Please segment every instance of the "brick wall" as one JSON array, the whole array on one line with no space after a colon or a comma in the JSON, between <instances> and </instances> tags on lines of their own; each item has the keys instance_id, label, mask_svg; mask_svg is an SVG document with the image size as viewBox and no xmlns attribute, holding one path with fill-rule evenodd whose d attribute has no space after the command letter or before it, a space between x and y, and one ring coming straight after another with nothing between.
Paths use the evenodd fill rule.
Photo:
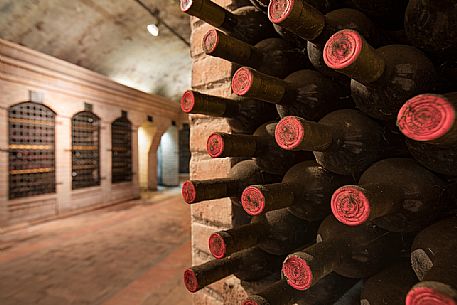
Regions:
<instances>
[{"instance_id":1,"label":"brick wall","mask_svg":"<svg viewBox=\"0 0 457 305\"><path fill-rule=\"evenodd\" d=\"M212 27L196 18L192 17L191 55L193 60L192 85L194 90L214 95L227 97L231 95L230 81L235 68L230 62L217 58L206 56L203 51L201 45L202 36ZM208 239L211 233L220 230L230 228L235 223L240 222L242 217L237 217L239 210L231 204L230 199L225 198L196 204L191 206L192 214L192 242L193 264L200 264L213 259L208 249ZM206 140L213 131L231 132L230 126L225 119L210 117L202 115L190 115L190 147L192 154L190 165L190 179L208 179L225 177L236 161L229 159L211 159L206 152ZM194 305L204 305L239 304L246 297L248 292L257 284L252 284L241 283L236 277L232 276L211 285L194 294ZM212 1L230 9L234 9L248 3L245 1L219 0Z\"/></svg>"}]
</instances>

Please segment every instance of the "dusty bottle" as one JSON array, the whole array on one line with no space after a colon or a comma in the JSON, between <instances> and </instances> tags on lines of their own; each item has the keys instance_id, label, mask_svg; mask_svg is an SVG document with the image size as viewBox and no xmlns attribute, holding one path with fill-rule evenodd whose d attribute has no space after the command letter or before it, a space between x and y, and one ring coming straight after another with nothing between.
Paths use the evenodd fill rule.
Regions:
<instances>
[{"instance_id":1,"label":"dusty bottle","mask_svg":"<svg viewBox=\"0 0 457 305\"><path fill-rule=\"evenodd\" d=\"M285 255L296 249L312 243L316 236L318 225L317 223L309 223L295 216L285 209L270 212L263 216L252 218L251 223L227 230L214 233L209 237L209 248L214 257L220 259L224 257L229 256L241 250L256 246L266 252L271 254L280 255Z\"/></svg>"},{"instance_id":2,"label":"dusty bottle","mask_svg":"<svg viewBox=\"0 0 457 305\"><path fill-rule=\"evenodd\" d=\"M235 94L242 96L249 97L271 103L276 105L278 113L282 117L290 115L297 115L309 120L318 120L330 111L343 108L349 108L353 105L349 90L345 87L331 80L320 73L312 70L301 70L291 74L283 80L259 72L253 69L246 67L242 67L236 71L232 79L232 89Z\"/></svg>"},{"instance_id":3,"label":"dusty bottle","mask_svg":"<svg viewBox=\"0 0 457 305\"><path fill-rule=\"evenodd\" d=\"M365 14L373 20L377 24L378 24L384 28L391 30L402 30L404 25L405 11L409 1L407 0L352 0L352 2L356 8Z\"/></svg>"},{"instance_id":4,"label":"dusty bottle","mask_svg":"<svg viewBox=\"0 0 457 305\"><path fill-rule=\"evenodd\" d=\"M433 92L438 83L435 69L432 62L419 50L411 46L405 45L387 45L375 50L358 32L351 30L343 30L334 34L326 43L323 53L324 60L327 66L352 78L351 85L352 96L356 105L360 110L377 119L390 122L394 121L399 110L405 101L418 94L425 92Z\"/></svg>"},{"instance_id":5,"label":"dusty bottle","mask_svg":"<svg viewBox=\"0 0 457 305\"><path fill-rule=\"evenodd\" d=\"M412 246L411 261L413 269L421 282L415 285L409 292L406 299L406 305L412 305L426 304L437 305L441 304L452 305L457 305L457 266L455 262L455 254L457 251L457 241L455 237L457 233L457 218L453 217L441 221L427 228L418 234L415 239Z\"/></svg>"},{"instance_id":6,"label":"dusty bottle","mask_svg":"<svg viewBox=\"0 0 457 305\"><path fill-rule=\"evenodd\" d=\"M417 278L411 267L410 261L403 258L402 260L392 265L365 281L361 296L361 305L383 305L387 304L392 305L404 305L408 291L417 283Z\"/></svg>"},{"instance_id":7,"label":"dusty bottle","mask_svg":"<svg viewBox=\"0 0 457 305\"><path fill-rule=\"evenodd\" d=\"M401 132L408 138L407 145L409 150L414 158L420 163L431 170L444 175L457 176L457 127L456 120L457 98L457 92L439 95L433 94L422 94L414 97L406 102L399 111L397 118L397 124Z\"/></svg>"},{"instance_id":8,"label":"dusty bottle","mask_svg":"<svg viewBox=\"0 0 457 305\"><path fill-rule=\"evenodd\" d=\"M255 184L281 181L281 177L276 175L269 174L260 169L253 160L247 160L237 163L230 171L227 178L223 178L207 180L187 180L182 187L182 196L186 203L192 204L207 200L217 199L227 197L231 197L232 201L240 205L240 197L244 188L250 185Z\"/></svg>"},{"instance_id":9,"label":"dusty bottle","mask_svg":"<svg viewBox=\"0 0 457 305\"><path fill-rule=\"evenodd\" d=\"M262 12L251 6L245 6L237 9L231 12L209 0L180 0L181 11L196 17L234 37L249 43L254 44L264 39L275 36L275 32L271 24Z\"/></svg>"},{"instance_id":10,"label":"dusty bottle","mask_svg":"<svg viewBox=\"0 0 457 305\"><path fill-rule=\"evenodd\" d=\"M276 272L280 268L281 262L284 256L277 256L269 254L255 247L238 252L228 257L218 260L213 260L198 266L194 266L188 269L184 273L184 282L187 289L193 293L211 284L232 274L243 280L250 281L262 278Z\"/></svg>"},{"instance_id":11,"label":"dusty bottle","mask_svg":"<svg viewBox=\"0 0 457 305\"><path fill-rule=\"evenodd\" d=\"M261 185L251 185L244 190L241 197L241 202L244 209L249 215L260 215L269 211L285 208L287 208L296 216L309 221L320 221L330 213L330 209L329 202L334 191L339 187L354 180L352 177L333 174L325 169L314 161L305 161L294 166L286 173L281 183Z\"/></svg>"},{"instance_id":12,"label":"dusty bottle","mask_svg":"<svg viewBox=\"0 0 457 305\"><path fill-rule=\"evenodd\" d=\"M363 34L373 45L377 46L382 42L382 37L371 20L364 14L356 10L349 8L345 8L334 10L324 15L307 2L300 0L271 0L269 7L269 18L273 23L282 27L309 41L307 47L309 59L316 69L325 74L341 82L348 82L346 77L339 76L326 66L322 57L322 51L327 40L336 32L343 29L353 29Z\"/></svg>"},{"instance_id":13,"label":"dusty bottle","mask_svg":"<svg viewBox=\"0 0 457 305\"><path fill-rule=\"evenodd\" d=\"M336 190L331 199L331 208L334 215L340 222L350 226L356 226L370 221L384 229L395 232L411 232L420 230L439 217L448 206L448 199L446 195L446 183L434 174L418 164L414 159L400 158L393 158L379 161L371 166L362 174L358 185L345 185Z\"/></svg>"},{"instance_id":14,"label":"dusty bottle","mask_svg":"<svg viewBox=\"0 0 457 305\"><path fill-rule=\"evenodd\" d=\"M217 132L210 135L207 141L207 152L213 158L238 157L253 158L258 166L266 172L280 175L284 175L290 167L304 160L308 160L313 159L312 154L306 153L286 151L277 146L274 135L276 123L266 123L257 128L253 135L239 135Z\"/></svg>"},{"instance_id":15,"label":"dusty bottle","mask_svg":"<svg viewBox=\"0 0 457 305\"><path fill-rule=\"evenodd\" d=\"M241 99L235 100L203 94L192 90L188 90L183 95L180 102L182 111L189 114L203 114L218 117L222 117L227 118L231 127L234 132L251 134L261 125L266 122L274 120L278 117L275 106L261 101L249 99Z\"/></svg>"},{"instance_id":16,"label":"dusty bottle","mask_svg":"<svg viewBox=\"0 0 457 305\"><path fill-rule=\"evenodd\" d=\"M221 58L241 65L253 68L263 73L281 78L283 78L296 71L311 66L306 55L303 51L280 38L269 38L261 41L255 45L251 45L214 29L207 32L203 38L202 44L204 52L208 55Z\"/></svg>"},{"instance_id":17,"label":"dusty bottle","mask_svg":"<svg viewBox=\"0 0 457 305\"><path fill-rule=\"evenodd\" d=\"M420 49L430 54L440 61L444 59L457 59L457 2L453 0L410 0L407 7L405 15L405 31L411 43Z\"/></svg>"},{"instance_id":18,"label":"dusty bottle","mask_svg":"<svg viewBox=\"0 0 457 305\"><path fill-rule=\"evenodd\" d=\"M350 175L357 177L373 163L385 157L392 156L401 156L407 153L403 145L403 141L372 119L357 110L344 109L335 111L327 115L317 123L294 116L285 117L276 126L275 138L279 146L288 150L298 150L313 151L317 162L326 169L337 174Z\"/></svg>"},{"instance_id":19,"label":"dusty bottle","mask_svg":"<svg viewBox=\"0 0 457 305\"><path fill-rule=\"evenodd\" d=\"M353 278L363 278L376 274L388 263L399 256L408 246L408 239L398 233L389 232L372 225L365 225L354 227L345 226L336 220L333 216L328 216L321 225L316 244L289 255L284 262L282 271L288 282L294 288L300 290L306 290L313 286L331 272L335 272L343 276Z\"/></svg>"},{"instance_id":20,"label":"dusty bottle","mask_svg":"<svg viewBox=\"0 0 457 305\"><path fill-rule=\"evenodd\" d=\"M297 290L288 285L286 280L281 280L271 285L265 289L254 295L249 296L243 303L243 305L291 305L297 303L301 305L326 305L333 304L338 300L350 289L355 285L357 281L353 279L346 278L334 273L332 273L322 279L318 284L306 291Z\"/></svg>"},{"instance_id":21,"label":"dusty bottle","mask_svg":"<svg viewBox=\"0 0 457 305\"><path fill-rule=\"evenodd\" d=\"M341 7L347 7L351 4L351 0L309 0L306 2L308 3L312 6L317 9L321 12L326 13ZM251 3L257 8L267 14L268 14L268 6L270 2L270 0L250 0Z\"/></svg>"}]
</instances>

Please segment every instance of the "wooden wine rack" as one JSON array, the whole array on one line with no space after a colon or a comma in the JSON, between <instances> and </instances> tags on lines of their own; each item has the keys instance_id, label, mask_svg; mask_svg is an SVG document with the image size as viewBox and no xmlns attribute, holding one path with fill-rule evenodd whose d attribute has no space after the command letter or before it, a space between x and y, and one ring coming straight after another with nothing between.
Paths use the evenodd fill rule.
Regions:
<instances>
[{"instance_id":1,"label":"wooden wine rack","mask_svg":"<svg viewBox=\"0 0 457 305\"><path fill-rule=\"evenodd\" d=\"M121 117L120 117L114 121L111 126L112 146L111 153L112 151L112 183L119 183L132 181L132 126L127 117L127 113L123 112Z\"/></svg>"},{"instance_id":2,"label":"wooden wine rack","mask_svg":"<svg viewBox=\"0 0 457 305\"><path fill-rule=\"evenodd\" d=\"M93 113L89 111L83 111L74 115L72 119L72 190L88 187L100 185L100 119Z\"/></svg>"},{"instance_id":3,"label":"wooden wine rack","mask_svg":"<svg viewBox=\"0 0 457 305\"><path fill-rule=\"evenodd\" d=\"M30 102L24 102L10 107L8 124L9 128L9 150L9 199L46 194L55 192L55 113L49 108L41 104Z\"/></svg>"}]
</instances>

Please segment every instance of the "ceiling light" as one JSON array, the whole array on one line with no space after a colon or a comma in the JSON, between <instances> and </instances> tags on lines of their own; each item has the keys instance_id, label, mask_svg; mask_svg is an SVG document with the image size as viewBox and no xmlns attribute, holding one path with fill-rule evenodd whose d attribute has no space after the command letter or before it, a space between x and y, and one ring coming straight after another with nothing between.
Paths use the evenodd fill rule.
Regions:
<instances>
[{"instance_id":1,"label":"ceiling light","mask_svg":"<svg viewBox=\"0 0 457 305\"><path fill-rule=\"evenodd\" d=\"M155 24L149 24L147 27L148 32L153 36L157 37L159 34L159 29L157 25Z\"/></svg>"}]
</instances>

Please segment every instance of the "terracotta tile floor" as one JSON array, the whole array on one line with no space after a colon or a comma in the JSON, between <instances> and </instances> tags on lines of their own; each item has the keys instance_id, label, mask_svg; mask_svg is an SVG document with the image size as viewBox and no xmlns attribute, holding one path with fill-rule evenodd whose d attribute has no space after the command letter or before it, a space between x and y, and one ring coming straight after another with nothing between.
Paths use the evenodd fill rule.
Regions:
<instances>
[{"instance_id":1,"label":"terracotta tile floor","mask_svg":"<svg viewBox=\"0 0 457 305\"><path fill-rule=\"evenodd\" d=\"M190 241L190 209L182 200L176 189L158 194L148 194L145 199L127 202L116 206L7 233L0 236L0 305L64 305L68 304L107 305L160 305L164 304L191 305L191 296L182 284L182 271L191 264Z\"/></svg>"}]
</instances>

